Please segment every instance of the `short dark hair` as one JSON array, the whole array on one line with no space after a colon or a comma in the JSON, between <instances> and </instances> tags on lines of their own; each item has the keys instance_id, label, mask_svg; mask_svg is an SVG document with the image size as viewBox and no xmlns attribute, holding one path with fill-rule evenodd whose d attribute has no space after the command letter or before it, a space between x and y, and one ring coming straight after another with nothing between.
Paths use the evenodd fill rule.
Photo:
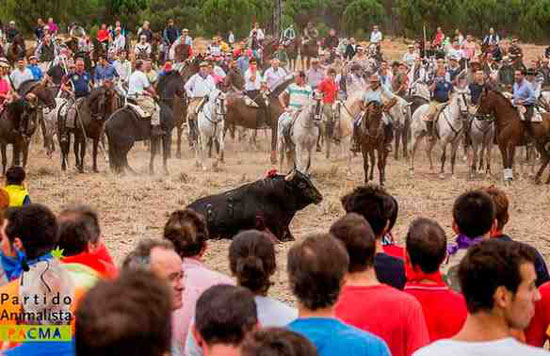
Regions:
<instances>
[{"instance_id":1,"label":"short dark hair","mask_svg":"<svg viewBox=\"0 0 550 356\"><path fill-rule=\"evenodd\" d=\"M101 233L99 225L99 220L96 212L88 206L76 206L64 209L58 216L58 247L62 249L65 256L72 256L86 251L89 243L93 244L98 242Z\"/></svg>"},{"instance_id":2,"label":"short dark hair","mask_svg":"<svg viewBox=\"0 0 550 356\"><path fill-rule=\"evenodd\" d=\"M272 327L255 331L249 334L245 339L241 348L241 356L317 356L317 352L315 346L306 338L299 334L284 328L276 328Z\"/></svg>"},{"instance_id":3,"label":"short dark hair","mask_svg":"<svg viewBox=\"0 0 550 356\"><path fill-rule=\"evenodd\" d=\"M207 345L219 344L240 345L247 333L251 331L258 324L257 315L257 310L253 294L248 289L241 287L221 284L212 287L208 289L201 295L196 304L195 328Z\"/></svg>"},{"instance_id":4,"label":"short dark hair","mask_svg":"<svg viewBox=\"0 0 550 356\"><path fill-rule=\"evenodd\" d=\"M149 238L144 238L146 239L141 239L135 249L128 254L124 260L122 266L123 269L135 270L136 269L149 269L151 262L150 258L152 250L157 247L162 248L168 250L174 250L174 246L170 241L166 240L155 239Z\"/></svg>"},{"instance_id":5,"label":"short dark hair","mask_svg":"<svg viewBox=\"0 0 550 356\"><path fill-rule=\"evenodd\" d=\"M26 178L26 173L23 167L17 166L12 166L7 170L6 175L6 181L7 185L21 185L24 181Z\"/></svg>"},{"instance_id":6,"label":"short dark hair","mask_svg":"<svg viewBox=\"0 0 550 356\"><path fill-rule=\"evenodd\" d=\"M406 250L409 256L410 260L412 266L418 266L425 273L434 273L438 271L446 256L447 242L445 232L437 222L433 220L425 218L417 218L410 224L406 239Z\"/></svg>"},{"instance_id":7,"label":"short dark hair","mask_svg":"<svg viewBox=\"0 0 550 356\"><path fill-rule=\"evenodd\" d=\"M493 225L495 218L495 206L490 196L486 193L480 190L474 190L462 194L455 200L453 208L453 218L460 233L471 238L479 237L490 231Z\"/></svg>"},{"instance_id":8,"label":"short dark hair","mask_svg":"<svg viewBox=\"0 0 550 356\"><path fill-rule=\"evenodd\" d=\"M316 310L332 306L336 303L339 296L344 278L348 270L349 258L344 246L341 242L329 234L315 234L307 237L293 246L288 253L287 269L289 277L289 283L292 291L302 305L311 310Z\"/></svg>"},{"instance_id":9,"label":"short dark hair","mask_svg":"<svg viewBox=\"0 0 550 356\"><path fill-rule=\"evenodd\" d=\"M302 78L306 78L306 73L302 70L298 72L298 76Z\"/></svg>"},{"instance_id":10,"label":"short dark hair","mask_svg":"<svg viewBox=\"0 0 550 356\"><path fill-rule=\"evenodd\" d=\"M235 236L229 248L229 255L230 267L232 274L236 276L240 285L250 289L253 293L260 294L266 293L271 285L270 278L274 273L276 269L276 264L274 244L268 234L255 230L250 230L239 233Z\"/></svg>"},{"instance_id":11,"label":"short dark hair","mask_svg":"<svg viewBox=\"0 0 550 356\"><path fill-rule=\"evenodd\" d=\"M6 234L10 242L13 243L16 237L20 239L24 247L26 255L28 259L34 259L51 251L57 243L58 235L58 227L56 218L50 209L43 205L37 204L29 204L11 212L9 218L9 223L6 228Z\"/></svg>"},{"instance_id":12,"label":"short dark hair","mask_svg":"<svg viewBox=\"0 0 550 356\"><path fill-rule=\"evenodd\" d=\"M520 272L520 266L525 263L535 263L536 256L531 248L522 243L511 241L501 241L497 239L489 239L469 248L466 255L459 264L458 274L461 290L466 300L467 308L470 313L475 313L479 311L491 311L494 306L494 292L499 286L503 286L512 293L516 293L522 279Z\"/></svg>"},{"instance_id":13,"label":"short dark hair","mask_svg":"<svg viewBox=\"0 0 550 356\"><path fill-rule=\"evenodd\" d=\"M492 199L494 203L495 207L495 217L497 221L497 227L499 231L503 230L504 226L508 223L509 219L509 201L507 197L505 192L493 185L483 189L483 191L489 195Z\"/></svg>"},{"instance_id":14,"label":"short dark hair","mask_svg":"<svg viewBox=\"0 0 550 356\"><path fill-rule=\"evenodd\" d=\"M347 213L353 212L363 216L369 223L376 236L380 238L387 224L391 219L393 215L397 216L396 201L381 187L374 184L369 184L364 186L355 188L352 192L344 196L341 200L343 207Z\"/></svg>"},{"instance_id":15,"label":"short dark hair","mask_svg":"<svg viewBox=\"0 0 550 356\"><path fill-rule=\"evenodd\" d=\"M164 239L171 241L174 245L176 252L183 258L196 256L205 248L207 240L209 236L207 225L203 216L190 209L174 211L170 216L164 227Z\"/></svg>"},{"instance_id":16,"label":"short dark hair","mask_svg":"<svg viewBox=\"0 0 550 356\"><path fill-rule=\"evenodd\" d=\"M102 356L113 355L160 356L171 349L171 300L168 285L157 277L152 272L142 271L124 271L116 281L101 281L85 295L76 312L76 320L75 347L77 356Z\"/></svg>"},{"instance_id":17,"label":"short dark hair","mask_svg":"<svg viewBox=\"0 0 550 356\"><path fill-rule=\"evenodd\" d=\"M376 238L369 224L361 215L354 213L349 213L335 222L330 229L330 233L336 238L342 242L346 248L349 258L349 263L348 272L361 272L374 265L374 258L376 246Z\"/></svg>"}]
</instances>

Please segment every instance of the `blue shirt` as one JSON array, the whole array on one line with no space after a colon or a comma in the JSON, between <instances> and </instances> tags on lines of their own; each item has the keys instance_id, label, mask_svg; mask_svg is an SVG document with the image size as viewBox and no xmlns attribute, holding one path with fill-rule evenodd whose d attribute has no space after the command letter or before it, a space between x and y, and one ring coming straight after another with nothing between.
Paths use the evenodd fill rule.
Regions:
<instances>
[{"instance_id":1,"label":"blue shirt","mask_svg":"<svg viewBox=\"0 0 550 356\"><path fill-rule=\"evenodd\" d=\"M75 72L70 75L69 79L72 83L74 88L75 94L76 97L80 97L87 96L90 92L89 83L90 85L91 77L88 72L84 72L81 74Z\"/></svg>"},{"instance_id":2,"label":"blue shirt","mask_svg":"<svg viewBox=\"0 0 550 356\"><path fill-rule=\"evenodd\" d=\"M390 352L385 342L377 336L346 324L335 318L301 318L294 321L287 326L288 329L303 335L308 339L316 346L319 356L391 356Z\"/></svg>"},{"instance_id":3,"label":"blue shirt","mask_svg":"<svg viewBox=\"0 0 550 356\"><path fill-rule=\"evenodd\" d=\"M517 101L518 99L523 101L522 105L534 105L537 99L534 90L532 86L528 81L524 79L520 84L514 82L513 89L513 102L516 106L518 104Z\"/></svg>"},{"instance_id":4,"label":"blue shirt","mask_svg":"<svg viewBox=\"0 0 550 356\"><path fill-rule=\"evenodd\" d=\"M94 76L94 81L98 82L99 81L107 79L111 80L115 77L118 77L118 72L117 74L115 67L108 63L104 66L103 66L99 64L95 67Z\"/></svg>"},{"instance_id":5,"label":"blue shirt","mask_svg":"<svg viewBox=\"0 0 550 356\"><path fill-rule=\"evenodd\" d=\"M4 351L3 355L8 356L74 356L75 354L74 342L62 342L47 341L43 342L30 342L22 343L21 345L9 350Z\"/></svg>"},{"instance_id":6,"label":"blue shirt","mask_svg":"<svg viewBox=\"0 0 550 356\"><path fill-rule=\"evenodd\" d=\"M440 77L436 77L435 82L436 80L436 83L434 91L434 99L439 102L442 103L447 102L449 98L449 94L452 89L452 83L447 80L446 78Z\"/></svg>"},{"instance_id":7,"label":"blue shirt","mask_svg":"<svg viewBox=\"0 0 550 356\"><path fill-rule=\"evenodd\" d=\"M33 75L34 80L41 80L43 77L43 75L42 71L38 66L34 65L29 65L28 67L32 73Z\"/></svg>"}]
</instances>

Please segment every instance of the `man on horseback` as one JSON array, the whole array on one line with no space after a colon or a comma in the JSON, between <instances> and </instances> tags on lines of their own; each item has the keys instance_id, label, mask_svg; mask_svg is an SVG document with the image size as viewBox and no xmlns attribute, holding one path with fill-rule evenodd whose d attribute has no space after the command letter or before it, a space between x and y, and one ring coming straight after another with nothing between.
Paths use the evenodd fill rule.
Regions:
<instances>
[{"instance_id":1,"label":"man on horseback","mask_svg":"<svg viewBox=\"0 0 550 356\"><path fill-rule=\"evenodd\" d=\"M267 86L269 90L273 90L277 85L283 81L286 75L286 71L280 67L280 62L277 58L271 59L270 67L264 71L264 78L266 82Z\"/></svg>"},{"instance_id":2,"label":"man on horseback","mask_svg":"<svg viewBox=\"0 0 550 356\"><path fill-rule=\"evenodd\" d=\"M287 46L293 41L296 39L296 32L293 26L293 24L290 24L283 32L281 40L281 43L286 46Z\"/></svg>"},{"instance_id":3,"label":"man on horseback","mask_svg":"<svg viewBox=\"0 0 550 356\"><path fill-rule=\"evenodd\" d=\"M449 100L449 94L453 88L452 84L449 80L444 66L439 66L437 69L436 76L430 88L431 93L432 91L432 99L428 109L423 119L426 123L428 134L433 140L435 138L434 131L434 121L436 116Z\"/></svg>"},{"instance_id":4,"label":"man on horseback","mask_svg":"<svg viewBox=\"0 0 550 356\"><path fill-rule=\"evenodd\" d=\"M534 112L534 106L537 99L535 93L531 84L525 78L526 70L515 70L515 82L513 86L513 98L512 103L517 107L525 107L524 119L525 117L525 122L530 123Z\"/></svg>"},{"instance_id":5,"label":"man on horseback","mask_svg":"<svg viewBox=\"0 0 550 356\"><path fill-rule=\"evenodd\" d=\"M94 73L94 85L97 87L102 86L105 81L109 81L110 82L119 77L119 76L114 66L109 63L106 59L105 55L101 54L98 59L98 63L95 68Z\"/></svg>"},{"instance_id":6,"label":"man on horseback","mask_svg":"<svg viewBox=\"0 0 550 356\"><path fill-rule=\"evenodd\" d=\"M244 78L245 82L244 86L246 95L256 103L259 107L256 114L257 128L263 128L267 127L267 123L268 109L264 94L262 90L263 88L263 79L261 74L257 66L256 58L252 58L249 63L249 67L245 74Z\"/></svg>"},{"instance_id":7,"label":"man on horseback","mask_svg":"<svg viewBox=\"0 0 550 356\"><path fill-rule=\"evenodd\" d=\"M354 152L360 152L360 144L358 128L363 113L369 103L373 102L377 105L382 107L383 112L387 113L383 116L386 152L391 152L391 142L393 138L393 124L392 119L388 113L391 108L397 103L397 98L385 87L381 85L379 74L374 74L369 77L369 87L363 95L362 102L362 111L360 115L355 118L353 128L353 143L351 149Z\"/></svg>"},{"instance_id":8,"label":"man on horseback","mask_svg":"<svg viewBox=\"0 0 550 356\"><path fill-rule=\"evenodd\" d=\"M161 125L160 118L160 106L155 102L156 92L143 71L143 61L137 59L134 73L130 76L129 81L128 98L134 101L145 113L150 115L152 128L151 135L154 136L160 136L164 134L160 126Z\"/></svg>"},{"instance_id":9,"label":"man on horseback","mask_svg":"<svg viewBox=\"0 0 550 356\"><path fill-rule=\"evenodd\" d=\"M9 25L6 31L6 39L8 43L13 43L15 37L19 35L19 31L17 29L15 25L15 21L11 21L10 20Z\"/></svg>"},{"instance_id":10,"label":"man on horseback","mask_svg":"<svg viewBox=\"0 0 550 356\"><path fill-rule=\"evenodd\" d=\"M336 82L336 70L332 67L327 70L327 77L319 84L317 89L319 93L323 94L323 114L325 119L327 123L327 134L328 138L332 139L334 135L334 128L335 124L334 120L334 114L333 107L336 101L337 97L338 89L338 85Z\"/></svg>"},{"instance_id":11,"label":"man on horseback","mask_svg":"<svg viewBox=\"0 0 550 356\"><path fill-rule=\"evenodd\" d=\"M199 68L199 72L193 75L187 82L184 87L188 98L190 98L190 102L187 109L187 117L189 141L190 146L193 147L193 143L197 138L198 133L196 121L197 115L201 110L209 96L210 92L216 88L215 81L208 71L208 62L201 62Z\"/></svg>"},{"instance_id":12,"label":"man on horseback","mask_svg":"<svg viewBox=\"0 0 550 356\"><path fill-rule=\"evenodd\" d=\"M15 91L19 90L20 85L25 82L30 80L34 80L34 77L32 71L26 67L26 62L24 57L18 59L17 68L13 70L9 77L11 81L13 88Z\"/></svg>"},{"instance_id":13,"label":"man on horseback","mask_svg":"<svg viewBox=\"0 0 550 356\"><path fill-rule=\"evenodd\" d=\"M48 71L50 64L55 58L59 53L59 48L51 38L50 34L45 34L42 40L36 49L34 54L40 62L42 71Z\"/></svg>"},{"instance_id":14,"label":"man on horseback","mask_svg":"<svg viewBox=\"0 0 550 356\"><path fill-rule=\"evenodd\" d=\"M37 58L34 56L30 56L29 59L29 63L28 67L31 71L33 74L34 80L38 81L43 79L43 73L41 69L38 65Z\"/></svg>"},{"instance_id":15,"label":"man on horseback","mask_svg":"<svg viewBox=\"0 0 550 356\"><path fill-rule=\"evenodd\" d=\"M85 64L83 59L79 57L76 60L74 72L68 74L64 81L65 90L71 91L70 87L74 95L74 99L67 112L66 119L61 121L62 126L61 130L63 133L65 127L69 126L77 127L77 121L79 113L79 107L84 99L90 94L92 77L85 69ZM66 135L62 135L61 140L67 140ZM66 125L68 121L70 125Z\"/></svg>"},{"instance_id":16,"label":"man on horseback","mask_svg":"<svg viewBox=\"0 0 550 356\"><path fill-rule=\"evenodd\" d=\"M311 22L308 22L306 27L304 30L304 39L303 44L305 45L312 41L316 41L319 35L318 31Z\"/></svg>"}]
</instances>

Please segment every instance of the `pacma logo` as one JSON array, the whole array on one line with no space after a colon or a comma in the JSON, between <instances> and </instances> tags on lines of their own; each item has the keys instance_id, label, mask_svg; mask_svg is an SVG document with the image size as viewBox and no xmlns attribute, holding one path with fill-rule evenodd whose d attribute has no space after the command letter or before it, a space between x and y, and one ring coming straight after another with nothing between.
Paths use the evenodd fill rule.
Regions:
<instances>
[{"instance_id":1,"label":"pacma logo","mask_svg":"<svg viewBox=\"0 0 550 356\"><path fill-rule=\"evenodd\" d=\"M71 325L5 325L0 327L0 341L7 341L19 343L24 342L39 342L52 341L56 342L65 341L71 341Z\"/></svg>"}]
</instances>

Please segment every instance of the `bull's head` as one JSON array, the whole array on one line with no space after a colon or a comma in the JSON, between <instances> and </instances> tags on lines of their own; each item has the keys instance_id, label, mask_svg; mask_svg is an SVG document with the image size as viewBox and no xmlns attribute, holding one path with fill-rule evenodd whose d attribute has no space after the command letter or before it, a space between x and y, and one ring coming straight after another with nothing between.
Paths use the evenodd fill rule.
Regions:
<instances>
[{"instance_id":1,"label":"bull's head","mask_svg":"<svg viewBox=\"0 0 550 356\"><path fill-rule=\"evenodd\" d=\"M295 169L285 176L285 180L298 190L301 194L307 201L309 203L319 204L323 199L321 192L314 186L310 179L306 175Z\"/></svg>"}]
</instances>

